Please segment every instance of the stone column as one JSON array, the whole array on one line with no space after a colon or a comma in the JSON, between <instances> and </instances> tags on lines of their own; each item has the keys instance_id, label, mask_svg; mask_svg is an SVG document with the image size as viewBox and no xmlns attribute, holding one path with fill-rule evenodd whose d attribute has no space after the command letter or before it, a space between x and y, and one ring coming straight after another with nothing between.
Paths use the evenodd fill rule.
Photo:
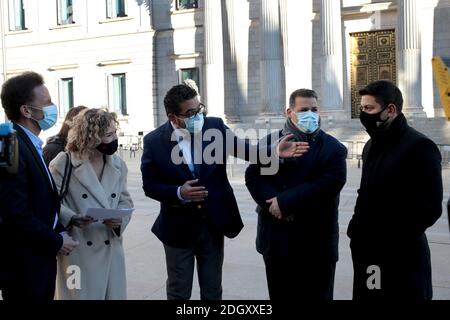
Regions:
<instances>
[{"instance_id":1,"label":"stone column","mask_svg":"<svg viewBox=\"0 0 450 320\"><path fill-rule=\"evenodd\" d=\"M261 42L261 90L262 106L265 114L271 116L281 115L283 111L285 103L284 98L282 72L282 48L280 28L279 9L278 0L261 0L260 4L261 6L260 30Z\"/></svg>"},{"instance_id":2,"label":"stone column","mask_svg":"<svg viewBox=\"0 0 450 320\"><path fill-rule=\"evenodd\" d=\"M289 98L292 92L297 89L304 88L312 89L312 36L313 0L280 0L280 12L282 33L285 75L285 86L286 106L289 106Z\"/></svg>"},{"instance_id":3,"label":"stone column","mask_svg":"<svg viewBox=\"0 0 450 320\"><path fill-rule=\"evenodd\" d=\"M404 100L404 105L403 109L404 113L413 116L425 116L422 104L422 98L421 46L421 34L418 13L418 0L398 0L398 7L398 72L399 87L403 94Z\"/></svg>"},{"instance_id":4,"label":"stone column","mask_svg":"<svg viewBox=\"0 0 450 320\"><path fill-rule=\"evenodd\" d=\"M229 62L226 58L226 68L228 76L226 76L226 84L233 91L226 94L231 95L232 105L226 111L227 122L231 123L240 121L239 114L240 110L246 108L248 100L248 63L249 19L248 15L249 9L249 5L247 0L226 0L225 3L228 30L229 56Z\"/></svg>"},{"instance_id":5,"label":"stone column","mask_svg":"<svg viewBox=\"0 0 450 320\"><path fill-rule=\"evenodd\" d=\"M321 0L321 31L323 47L322 53L323 55L322 60L321 97L319 97L321 101L322 111L327 112L343 112L343 59L342 36L341 1L331 0Z\"/></svg>"},{"instance_id":6,"label":"stone column","mask_svg":"<svg viewBox=\"0 0 450 320\"><path fill-rule=\"evenodd\" d=\"M434 82L432 65L434 36L434 12L436 7L439 2L438 0L429 0L427 1L421 1L422 7L419 12L421 12L421 34L422 48L421 52L422 68L422 104L426 113L430 117L435 117L434 89Z\"/></svg>"},{"instance_id":7,"label":"stone column","mask_svg":"<svg viewBox=\"0 0 450 320\"><path fill-rule=\"evenodd\" d=\"M224 106L224 70L223 47L222 20L222 16L221 1L217 0L204 1L204 27L205 49L205 83L204 87L206 92L205 99L205 103L208 108L209 115L223 118L225 117Z\"/></svg>"}]
</instances>

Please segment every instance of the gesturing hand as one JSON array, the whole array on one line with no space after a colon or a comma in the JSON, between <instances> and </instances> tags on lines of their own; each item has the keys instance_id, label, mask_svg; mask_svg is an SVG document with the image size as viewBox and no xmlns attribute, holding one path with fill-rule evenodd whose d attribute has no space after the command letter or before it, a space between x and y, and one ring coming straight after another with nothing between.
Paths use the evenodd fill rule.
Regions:
<instances>
[{"instance_id":1,"label":"gesturing hand","mask_svg":"<svg viewBox=\"0 0 450 320\"><path fill-rule=\"evenodd\" d=\"M208 192L205 187L201 186L198 186L194 187L193 185L199 182L198 178L197 180L193 180L187 181L181 188L181 192L180 190L181 195L184 200L196 202L203 202L208 195Z\"/></svg>"},{"instance_id":2,"label":"gesturing hand","mask_svg":"<svg viewBox=\"0 0 450 320\"><path fill-rule=\"evenodd\" d=\"M309 144L306 142L295 142L289 141L293 136L293 134L289 134L284 137L277 143L276 150L278 157L283 158L301 157L303 155L309 150Z\"/></svg>"}]
</instances>

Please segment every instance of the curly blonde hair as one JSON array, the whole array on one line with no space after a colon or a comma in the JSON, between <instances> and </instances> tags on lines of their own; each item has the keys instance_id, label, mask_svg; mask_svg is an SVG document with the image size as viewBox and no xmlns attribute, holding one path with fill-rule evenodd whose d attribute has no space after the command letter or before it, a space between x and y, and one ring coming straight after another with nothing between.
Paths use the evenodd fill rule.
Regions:
<instances>
[{"instance_id":1,"label":"curly blonde hair","mask_svg":"<svg viewBox=\"0 0 450 320\"><path fill-rule=\"evenodd\" d=\"M113 120L117 126L118 125L117 116L114 112L110 112L106 109L87 109L82 111L76 116L73 119L69 125L70 127L66 149L68 151L76 153L83 159L89 158L93 153L96 147L101 144L101 141Z\"/></svg>"}]
</instances>

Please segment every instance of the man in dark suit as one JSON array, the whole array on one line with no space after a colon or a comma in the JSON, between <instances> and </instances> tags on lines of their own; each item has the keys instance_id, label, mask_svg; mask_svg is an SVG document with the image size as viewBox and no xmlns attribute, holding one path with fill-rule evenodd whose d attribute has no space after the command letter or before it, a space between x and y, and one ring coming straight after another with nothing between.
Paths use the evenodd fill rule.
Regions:
<instances>
[{"instance_id":1,"label":"man in dark suit","mask_svg":"<svg viewBox=\"0 0 450 320\"><path fill-rule=\"evenodd\" d=\"M3 107L8 118L13 122L13 126L17 133L19 148L19 162L18 173L13 175L9 174L4 171L0 172L0 194L2 223L0 229L0 282L3 300L39 300L44 301L53 300L54 294L56 274L56 257L58 253L69 254L78 243L69 237L58 222L58 213L60 209L58 194L55 185L42 157L42 142L38 136L43 129L47 129L56 123L57 109L52 102L48 91L41 76L33 72L29 72L7 80L2 86L1 99Z\"/></svg>"},{"instance_id":2,"label":"man in dark suit","mask_svg":"<svg viewBox=\"0 0 450 320\"><path fill-rule=\"evenodd\" d=\"M361 96L361 120L371 138L365 146L363 152L363 163L361 183L353 216L348 227L354 270L353 300L401 299L414 300L432 299L432 280L430 252L425 231L436 222L442 212L443 190L441 170L441 154L433 141L409 126L402 112L403 100L401 91L390 81L378 81L370 84L359 92Z\"/></svg>"},{"instance_id":3,"label":"man in dark suit","mask_svg":"<svg viewBox=\"0 0 450 320\"><path fill-rule=\"evenodd\" d=\"M256 244L258 252L264 256L269 293L271 300L333 300L335 266L338 259L338 209L340 192L346 181L346 148L334 138L320 129L318 98L314 91L302 88L292 93L287 111L288 116L284 130L272 134L261 140L260 144L269 145L280 136L293 135L293 140L308 142L310 149L305 155L296 159L285 159L275 175L261 175L261 165L251 164L246 171L246 185L257 205L258 223Z\"/></svg>"},{"instance_id":4,"label":"man in dark suit","mask_svg":"<svg viewBox=\"0 0 450 320\"><path fill-rule=\"evenodd\" d=\"M143 179L143 188L147 196L161 202L161 211L151 230L163 243L165 252L168 277L167 282L167 299L190 300L195 260L196 258L202 300L220 300L222 296L222 267L224 255L224 236L235 238L242 229L243 225L233 191L227 178L226 167L228 155L241 156L248 161L256 148L237 138L225 125L221 118L205 117L205 106L200 103L197 92L187 85L178 85L169 90L164 100L164 104L169 121L145 137L141 168ZM280 156L299 156L307 150L306 144L281 141L276 150ZM273 153L269 149L265 153L270 157Z\"/></svg>"}]
</instances>

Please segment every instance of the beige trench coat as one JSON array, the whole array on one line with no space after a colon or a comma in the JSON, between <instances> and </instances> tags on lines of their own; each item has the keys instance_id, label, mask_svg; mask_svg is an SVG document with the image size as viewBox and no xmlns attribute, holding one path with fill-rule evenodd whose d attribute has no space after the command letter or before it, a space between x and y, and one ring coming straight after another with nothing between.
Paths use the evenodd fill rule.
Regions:
<instances>
[{"instance_id":1,"label":"beige trench coat","mask_svg":"<svg viewBox=\"0 0 450 320\"><path fill-rule=\"evenodd\" d=\"M126 277L124 251L122 245L122 235L129 221L129 218L124 220L118 234L99 222L94 223L82 229L75 227L69 228L69 234L81 243L69 256L58 256L58 269L56 289L56 300L83 300L126 299ZM71 152L73 168L68 192L62 204L60 217L60 221L66 228L74 214L85 214L88 208L109 208L116 209L133 207L133 203L126 185L128 171L125 162L117 155L107 156L101 183L98 179L91 164L88 160L80 160ZM66 163L66 153L61 153L50 163L49 167L59 191L60 191ZM79 282L75 276L77 266L80 272ZM77 284L81 284L81 289L77 288Z\"/></svg>"}]
</instances>

